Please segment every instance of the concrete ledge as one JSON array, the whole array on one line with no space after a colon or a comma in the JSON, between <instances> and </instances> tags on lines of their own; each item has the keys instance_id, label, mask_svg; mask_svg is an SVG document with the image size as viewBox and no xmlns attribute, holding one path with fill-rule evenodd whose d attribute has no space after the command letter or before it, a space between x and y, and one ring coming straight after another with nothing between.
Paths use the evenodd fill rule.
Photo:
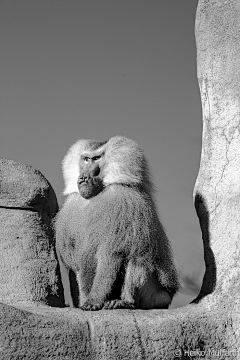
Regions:
<instances>
[{"instance_id":1,"label":"concrete ledge","mask_svg":"<svg viewBox=\"0 0 240 360\"><path fill-rule=\"evenodd\" d=\"M1 359L76 359L181 359L201 358L208 359L236 359L240 343L233 324L236 319L236 313L229 314L228 309L206 309L198 305L189 305L183 308L172 310L154 310L148 311L118 310L90 312L84 312L78 309L62 309L43 306L14 307L2 304L0 308L1 317L0 324L0 355Z\"/></svg>"}]
</instances>

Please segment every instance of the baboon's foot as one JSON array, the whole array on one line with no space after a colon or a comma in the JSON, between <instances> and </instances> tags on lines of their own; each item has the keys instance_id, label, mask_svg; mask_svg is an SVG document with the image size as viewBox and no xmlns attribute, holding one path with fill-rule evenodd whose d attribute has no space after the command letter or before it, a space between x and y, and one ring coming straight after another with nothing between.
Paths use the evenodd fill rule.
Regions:
<instances>
[{"instance_id":1,"label":"baboon's foot","mask_svg":"<svg viewBox=\"0 0 240 360\"><path fill-rule=\"evenodd\" d=\"M104 303L100 302L102 303L92 303L88 301L86 301L81 307L80 305L80 309L84 310L85 311L96 311L102 309L104 305Z\"/></svg>"},{"instance_id":2,"label":"baboon's foot","mask_svg":"<svg viewBox=\"0 0 240 360\"><path fill-rule=\"evenodd\" d=\"M87 301L79 308L85 311L95 311L103 309L107 310L116 309L135 309L135 307L134 303L127 302L122 300L110 300L112 301L107 301L103 303L91 303Z\"/></svg>"},{"instance_id":3,"label":"baboon's foot","mask_svg":"<svg viewBox=\"0 0 240 360\"><path fill-rule=\"evenodd\" d=\"M115 309L135 309L135 307L134 303L127 302L123 300L119 300L115 299L117 300L106 301L103 305L103 309L108 309L106 310Z\"/></svg>"}]
</instances>

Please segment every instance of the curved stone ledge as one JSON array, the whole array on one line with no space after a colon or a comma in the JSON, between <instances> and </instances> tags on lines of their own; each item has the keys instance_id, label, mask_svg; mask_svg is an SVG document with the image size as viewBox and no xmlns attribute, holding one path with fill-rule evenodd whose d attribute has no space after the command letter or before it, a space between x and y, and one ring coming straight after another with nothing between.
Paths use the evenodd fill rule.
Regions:
<instances>
[{"instance_id":1,"label":"curved stone ledge","mask_svg":"<svg viewBox=\"0 0 240 360\"><path fill-rule=\"evenodd\" d=\"M124 360L135 359L190 359L194 358L215 359L236 359L239 350L240 342L239 338L234 327L238 314L230 313L228 309L206 309L199 305L189 305L183 308L172 310L154 310L148 311L136 310L117 310L90 312L84 312L78 309L64 309L45 307L21 307L21 309L1 304L0 310L1 314L0 341L0 355L2 359L67 359L71 360L78 359L97 359L101 360L110 359L120 359Z\"/></svg>"}]
</instances>

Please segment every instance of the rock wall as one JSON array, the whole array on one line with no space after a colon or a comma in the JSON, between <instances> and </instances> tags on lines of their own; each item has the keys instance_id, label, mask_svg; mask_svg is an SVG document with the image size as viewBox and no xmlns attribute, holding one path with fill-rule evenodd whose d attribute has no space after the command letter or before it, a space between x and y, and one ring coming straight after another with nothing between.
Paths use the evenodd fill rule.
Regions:
<instances>
[{"instance_id":1,"label":"rock wall","mask_svg":"<svg viewBox=\"0 0 240 360\"><path fill-rule=\"evenodd\" d=\"M199 0L196 22L196 33L198 76L203 112L203 129L201 162L199 172L194 191L196 209L199 217L203 235L206 270L201 291L196 301L202 300L206 305L214 307L218 304L233 302L231 305L234 309L240 292L240 270L239 266L240 250L239 246L240 240L240 209L239 205L240 193L240 130L239 126L240 116L240 2L236 0L223 1Z\"/></svg>"},{"instance_id":2,"label":"rock wall","mask_svg":"<svg viewBox=\"0 0 240 360\"><path fill-rule=\"evenodd\" d=\"M53 306L63 306L64 302L59 268L55 253L54 238L51 223L53 216L58 210L57 200L54 192L51 186L40 172L25 164L19 164L11 160L0 159L0 242L0 301L11 304L36 303L41 303Z\"/></svg>"}]
</instances>

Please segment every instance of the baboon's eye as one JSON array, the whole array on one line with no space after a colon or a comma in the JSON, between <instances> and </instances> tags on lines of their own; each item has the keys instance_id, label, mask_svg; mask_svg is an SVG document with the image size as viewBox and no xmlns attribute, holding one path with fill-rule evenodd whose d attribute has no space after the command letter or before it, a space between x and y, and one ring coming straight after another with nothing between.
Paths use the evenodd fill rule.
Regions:
<instances>
[{"instance_id":1,"label":"baboon's eye","mask_svg":"<svg viewBox=\"0 0 240 360\"><path fill-rule=\"evenodd\" d=\"M92 157L92 159L93 161L97 161L101 159L101 155L96 156Z\"/></svg>"},{"instance_id":2,"label":"baboon's eye","mask_svg":"<svg viewBox=\"0 0 240 360\"><path fill-rule=\"evenodd\" d=\"M86 156L82 156L83 161L86 163L88 163L90 159L90 158Z\"/></svg>"}]
</instances>

